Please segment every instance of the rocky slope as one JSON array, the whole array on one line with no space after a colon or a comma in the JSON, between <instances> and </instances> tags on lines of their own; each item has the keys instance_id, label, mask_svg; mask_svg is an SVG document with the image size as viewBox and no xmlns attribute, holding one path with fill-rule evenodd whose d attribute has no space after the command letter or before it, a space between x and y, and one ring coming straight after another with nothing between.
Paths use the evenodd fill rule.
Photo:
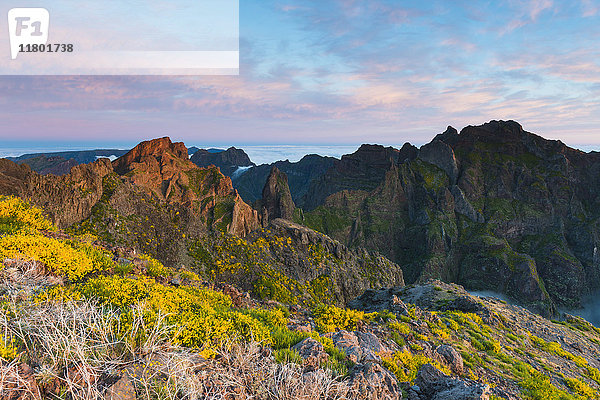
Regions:
<instances>
[{"instance_id":1,"label":"rocky slope","mask_svg":"<svg viewBox=\"0 0 600 400\"><path fill-rule=\"evenodd\" d=\"M406 287L390 285L394 266L382 259L362 266L377 279L365 293L349 302L352 309L334 307L335 296L314 296L338 287L334 281L320 281L320 285L306 284L305 298L283 297L277 290L294 288L293 280L264 282L248 293L229 284L203 281L192 270L163 265L131 248L93 241L88 237L73 238L55 229L35 232L36 226L49 227L39 211L4 197L0 202L1 217L30 222L24 231L11 230L24 224L1 224L0 301L7 312L0 319L0 395L11 400L69 398L218 398L294 399L315 400L323 398L441 400L594 399L600 397L600 331L581 319L564 314L562 321L550 321L519 307L494 299L471 296L461 286L434 281ZM320 234L284 220L275 220L270 229L276 233L262 232L244 244L240 238L225 235L215 250L245 249L251 258L263 247L287 256L286 264L295 274L304 270L310 274L344 265L338 275L354 275L358 253ZM321 257L334 253L339 261L328 263L310 248L312 242L322 245ZM236 266L243 256L239 251L227 253L239 258L216 257L215 264L228 260ZM254 265L277 266L278 259L254 259ZM348 282L356 294L362 279ZM15 253L6 243L24 247ZM313 251L314 260L305 259Z\"/></svg>"},{"instance_id":2,"label":"rocky slope","mask_svg":"<svg viewBox=\"0 0 600 400\"><path fill-rule=\"evenodd\" d=\"M172 143L167 137L142 143L111 164L108 159L102 159L91 164L77 165L69 174L62 176L43 176L31 171L27 165L19 165L7 160L0 160L0 194L19 196L43 207L60 228L70 228L72 232L95 234L109 242L126 244L158 256L166 262L183 261L187 256L186 240L173 240L190 236L200 236L211 230L221 230L242 236L259 227L258 214L243 202L233 187L229 178L222 175L216 167L201 169L189 161L186 147L181 143Z\"/></svg>"},{"instance_id":3,"label":"rocky slope","mask_svg":"<svg viewBox=\"0 0 600 400\"><path fill-rule=\"evenodd\" d=\"M408 283L433 277L463 284L472 289L487 289L503 292L541 312L552 313L556 304L562 307L578 307L582 297L598 288L600 266L597 252L600 155L572 149L557 141L549 141L525 131L516 122L493 121L482 126L470 126L459 132L451 128L420 149L407 144L399 150L371 147L362 148L353 155L344 157L339 165L311 184L308 205L300 222L327 234L349 246L362 246L379 251L402 266Z\"/></svg>"},{"instance_id":4,"label":"rocky slope","mask_svg":"<svg viewBox=\"0 0 600 400\"><path fill-rule=\"evenodd\" d=\"M470 295L460 286L431 280L425 283L411 286L368 291L350 303L351 307L371 312L389 310L400 318L401 324L391 327L402 334L402 341L410 352L422 354L448 367L445 374L475 377L480 386L472 383L452 381L440 371L430 367L419 369L415 383L408 391L408 399L426 399L491 398L522 399L587 399L598 398L600 330L581 319L567 314L563 316L563 321L550 321L521 307L507 304L493 297L478 297ZM444 343L436 345L436 341Z\"/></svg>"},{"instance_id":5,"label":"rocky slope","mask_svg":"<svg viewBox=\"0 0 600 400\"><path fill-rule=\"evenodd\" d=\"M394 285L404 285L402 268L378 254L361 249L350 249L325 235L283 219L275 219L267 227L252 233L242 239L234 236L216 233L196 241L190 248L190 253L195 261L193 265L200 274L213 281L233 284L264 299L271 299L288 304L304 304L312 302L324 302L342 306L365 290Z\"/></svg>"}]
</instances>

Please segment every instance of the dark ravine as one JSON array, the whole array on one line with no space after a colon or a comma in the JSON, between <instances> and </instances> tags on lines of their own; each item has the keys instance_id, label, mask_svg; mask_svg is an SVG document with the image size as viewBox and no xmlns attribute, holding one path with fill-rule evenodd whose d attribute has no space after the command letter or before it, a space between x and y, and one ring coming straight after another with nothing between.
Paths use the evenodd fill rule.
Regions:
<instances>
[{"instance_id":1,"label":"dark ravine","mask_svg":"<svg viewBox=\"0 0 600 400\"><path fill-rule=\"evenodd\" d=\"M338 159L331 157L326 157L312 154L304 156L299 162L280 161L270 164L264 164L250 168L242 174L232 177L234 186L245 201L251 204L261 199L263 188L272 168L275 167L280 171L287 175L291 194L294 203L300 206L304 205L305 196L312 182L319 178L331 168L339 163Z\"/></svg>"}]
</instances>

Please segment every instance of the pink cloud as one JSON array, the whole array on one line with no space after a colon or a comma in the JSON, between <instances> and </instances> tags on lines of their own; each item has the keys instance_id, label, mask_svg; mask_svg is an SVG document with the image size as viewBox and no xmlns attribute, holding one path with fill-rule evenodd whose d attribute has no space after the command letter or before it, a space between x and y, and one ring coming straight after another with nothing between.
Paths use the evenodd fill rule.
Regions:
<instances>
[{"instance_id":1,"label":"pink cloud","mask_svg":"<svg viewBox=\"0 0 600 400\"><path fill-rule=\"evenodd\" d=\"M581 3L583 11L582 16L585 17L593 17L597 15L600 9L600 7L599 7L592 2L592 0L582 0Z\"/></svg>"}]
</instances>

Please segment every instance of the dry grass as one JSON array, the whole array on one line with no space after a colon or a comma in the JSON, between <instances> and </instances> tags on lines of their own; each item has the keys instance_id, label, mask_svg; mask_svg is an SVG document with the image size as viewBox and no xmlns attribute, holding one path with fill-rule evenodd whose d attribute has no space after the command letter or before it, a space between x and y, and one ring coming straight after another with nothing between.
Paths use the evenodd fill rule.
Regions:
<instances>
[{"instance_id":1,"label":"dry grass","mask_svg":"<svg viewBox=\"0 0 600 400\"><path fill-rule=\"evenodd\" d=\"M141 317L141 307L135 312L133 334L142 329L146 334L142 343L136 342L121 334L118 312L87 302L44 303L38 304L27 301L9 303L8 312L0 314L0 330L8 340L15 339L22 350L17 361L0 365L0 398L7 398L16 391L47 394L58 387L73 400L95 400L103 398L107 386L118 380L120 376L127 375L136 388L137 398L146 400L207 399L221 400L226 399L299 399L308 400L353 398L346 382L342 382L323 370L307 373L298 364L276 364L270 350L255 343L232 343L223 347L214 359L205 360L196 351L170 345L166 333L171 328L159 322L149 331ZM30 373L23 371L24 364L36 366Z\"/></svg>"},{"instance_id":2,"label":"dry grass","mask_svg":"<svg viewBox=\"0 0 600 400\"><path fill-rule=\"evenodd\" d=\"M0 290L3 297L12 300L21 299L25 299L50 286L62 283L62 279L58 277L47 274L45 266L37 261L24 259L5 259L2 264L3 268L0 271Z\"/></svg>"}]
</instances>

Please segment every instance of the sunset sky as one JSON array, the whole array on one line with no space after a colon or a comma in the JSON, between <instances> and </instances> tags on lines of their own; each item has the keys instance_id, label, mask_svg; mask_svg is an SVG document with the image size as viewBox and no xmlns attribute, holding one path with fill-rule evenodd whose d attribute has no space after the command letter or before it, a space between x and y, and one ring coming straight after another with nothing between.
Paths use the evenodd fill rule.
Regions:
<instances>
[{"instance_id":1,"label":"sunset sky","mask_svg":"<svg viewBox=\"0 0 600 400\"><path fill-rule=\"evenodd\" d=\"M356 144L365 142L399 145L407 141L422 145L451 124L457 128L494 119L517 119L526 130L573 145L600 145L600 2L595 0L554 1L548 0L462 1L338 0L298 1L241 0L240 7L240 76L158 77L0 77L0 147L50 144L109 147L129 146L145 139L167 135L200 146L258 144Z\"/></svg>"}]
</instances>

